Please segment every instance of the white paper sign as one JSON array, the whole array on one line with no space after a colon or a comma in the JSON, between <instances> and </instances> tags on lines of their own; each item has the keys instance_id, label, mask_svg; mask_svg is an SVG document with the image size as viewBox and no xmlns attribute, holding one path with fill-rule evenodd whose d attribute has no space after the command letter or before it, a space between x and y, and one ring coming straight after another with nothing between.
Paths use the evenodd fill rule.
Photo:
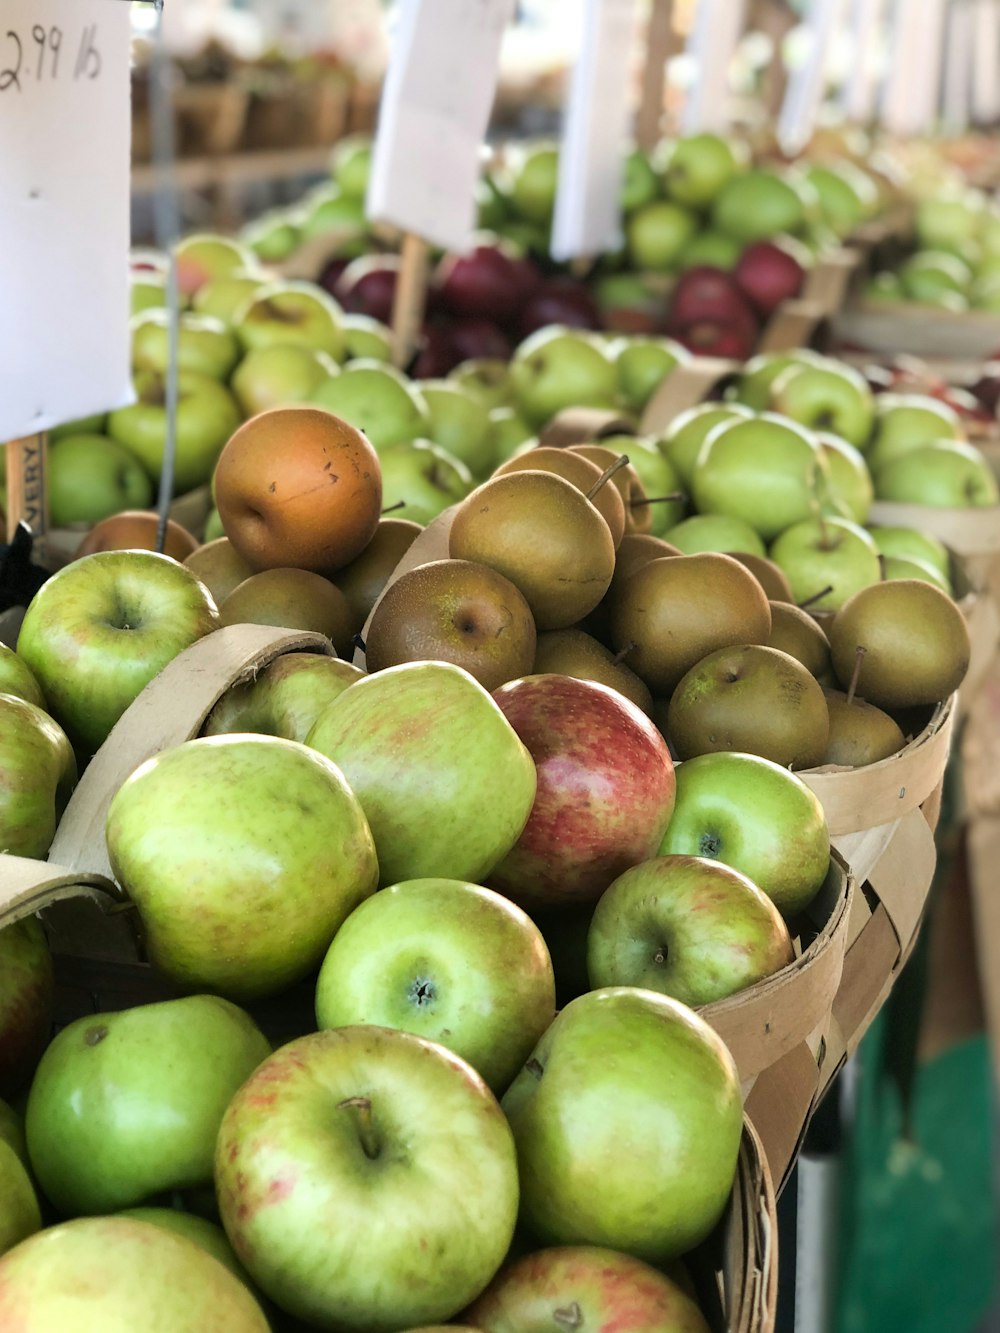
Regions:
<instances>
[{"instance_id":1,"label":"white paper sign","mask_svg":"<svg viewBox=\"0 0 1000 1333\"><path fill-rule=\"evenodd\" d=\"M778 139L785 152L798 152L812 137L818 112L826 89L826 77L833 35L845 16L846 0L811 0L808 18L809 47L804 63L791 73L778 122Z\"/></svg>"},{"instance_id":2,"label":"white paper sign","mask_svg":"<svg viewBox=\"0 0 1000 1333\"><path fill-rule=\"evenodd\" d=\"M885 13L885 0L854 0L849 29L852 36L852 61L850 71L841 91L841 104L847 119L866 125L874 116L877 102L879 38Z\"/></svg>"},{"instance_id":3,"label":"white paper sign","mask_svg":"<svg viewBox=\"0 0 1000 1333\"><path fill-rule=\"evenodd\" d=\"M694 83L685 102L682 118L682 129L685 134L707 131L721 133L729 131L731 118L730 69L734 53L745 26L746 0L698 0L694 25L689 35L686 49L695 70Z\"/></svg>"},{"instance_id":4,"label":"white paper sign","mask_svg":"<svg viewBox=\"0 0 1000 1333\"><path fill-rule=\"evenodd\" d=\"M1000 114L1000 29L1000 10L994 0L976 0L974 12L973 94L973 111L977 122L991 124Z\"/></svg>"},{"instance_id":5,"label":"white paper sign","mask_svg":"<svg viewBox=\"0 0 1000 1333\"><path fill-rule=\"evenodd\" d=\"M897 0L893 18L889 74L882 113L883 124L894 134L909 135L925 131L934 119L939 101L945 9L944 0Z\"/></svg>"},{"instance_id":6,"label":"white paper sign","mask_svg":"<svg viewBox=\"0 0 1000 1333\"><path fill-rule=\"evenodd\" d=\"M117 0L4 0L0 25L0 441L33 434L66 420L106 410L131 400L128 284L130 115L129 6Z\"/></svg>"},{"instance_id":7,"label":"white paper sign","mask_svg":"<svg viewBox=\"0 0 1000 1333\"><path fill-rule=\"evenodd\" d=\"M635 0L583 0L583 25L579 54L574 70L564 119L551 246L553 257L559 260L595 255L619 244L621 237L620 195L628 125L632 67L637 33L637 8Z\"/></svg>"},{"instance_id":8,"label":"white paper sign","mask_svg":"<svg viewBox=\"0 0 1000 1333\"><path fill-rule=\"evenodd\" d=\"M480 151L495 93L502 35L513 13L515 0L400 0L381 106L366 207L369 218L385 221L451 250L467 249L476 218L474 192L480 169Z\"/></svg>"},{"instance_id":9,"label":"white paper sign","mask_svg":"<svg viewBox=\"0 0 1000 1333\"><path fill-rule=\"evenodd\" d=\"M973 51L973 33L972 10L963 0L951 6L948 17L946 56L942 96L942 111L944 127L948 133L962 134L969 125Z\"/></svg>"}]
</instances>

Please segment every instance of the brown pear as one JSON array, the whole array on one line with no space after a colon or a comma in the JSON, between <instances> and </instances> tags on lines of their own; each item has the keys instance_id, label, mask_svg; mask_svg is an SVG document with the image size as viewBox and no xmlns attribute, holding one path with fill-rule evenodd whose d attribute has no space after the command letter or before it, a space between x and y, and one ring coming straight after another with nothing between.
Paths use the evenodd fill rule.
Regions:
<instances>
[{"instance_id":1,"label":"brown pear","mask_svg":"<svg viewBox=\"0 0 1000 1333\"><path fill-rule=\"evenodd\" d=\"M674 691L668 713L668 729L671 745L682 760L713 752L732 751L757 755L794 770L822 764L829 736L829 717L823 690L803 665L790 655L758 644L724 648L708 655L687 672Z\"/></svg>"},{"instance_id":2,"label":"brown pear","mask_svg":"<svg viewBox=\"0 0 1000 1333\"><path fill-rule=\"evenodd\" d=\"M903 732L894 720L882 710L856 696L849 704L846 693L826 688L825 693L829 713L830 727L827 749L823 762L839 766L860 767L880 761L898 752L906 742Z\"/></svg>"},{"instance_id":3,"label":"brown pear","mask_svg":"<svg viewBox=\"0 0 1000 1333\"><path fill-rule=\"evenodd\" d=\"M726 646L767 643L771 628L771 607L758 581L740 563L725 555L704 553L660 558L643 565L625 579L615 595L611 611L612 648L618 653L634 644L626 660L654 694L668 695L688 670L709 653Z\"/></svg>"},{"instance_id":4,"label":"brown pear","mask_svg":"<svg viewBox=\"0 0 1000 1333\"><path fill-rule=\"evenodd\" d=\"M533 674L554 673L597 682L612 687L648 714L652 705L652 699L648 689L634 672L596 639L577 627L543 633L538 636Z\"/></svg>"},{"instance_id":5,"label":"brown pear","mask_svg":"<svg viewBox=\"0 0 1000 1333\"><path fill-rule=\"evenodd\" d=\"M616 552L607 522L589 499L562 477L542 472L524 471L489 479L456 507L450 534L450 557L485 564L506 576L524 595L539 630L566 628L583 618L599 603L611 582Z\"/></svg>"},{"instance_id":6,"label":"brown pear","mask_svg":"<svg viewBox=\"0 0 1000 1333\"><path fill-rule=\"evenodd\" d=\"M243 581L224 601L219 608L221 626L250 623L313 631L330 638L339 656L346 657L351 653L351 642L354 632L352 616L344 594L327 579L316 573L295 568L276 568L260 572Z\"/></svg>"},{"instance_id":7,"label":"brown pear","mask_svg":"<svg viewBox=\"0 0 1000 1333\"><path fill-rule=\"evenodd\" d=\"M340 658L318 654L294 652L285 654L274 661L252 680L234 685L220 699L207 718L201 734L207 736L248 732L276 736L303 743L320 713L353 683L365 675L361 670Z\"/></svg>"},{"instance_id":8,"label":"brown pear","mask_svg":"<svg viewBox=\"0 0 1000 1333\"><path fill-rule=\"evenodd\" d=\"M823 630L813 617L793 604L772 600L770 604L772 620L771 634L767 641L767 646L789 654L802 663L813 676L823 684L833 683L829 642Z\"/></svg>"},{"instance_id":9,"label":"brown pear","mask_svg":"<svg viewBox=\"0 0 1000 1333\"><path fill-rule=\"evenodd\" d=\"M794 604L795 599L788 579L783 570L775 563L766 557L751 552L727 552L735 559L745 566L760 582L770 601Z\"/></svg>"},{"instance_id":10,"label":"brown pear","mask_svg":"<svg viewBox=\"0 0 1000 1333\"><path fill-rule=\"evenodd\" d=\"M652 515L650 506L646 503L647 495L638 474L632 465L628 464L617 471L611 480L621 494L624 505L626 533L632 532L649 533L652 526ZM581 444L568 447L570 452L578 454L596 464L603 472L622 455L618 452L597 444Z\"/></svg>"},{"instance_id":11,"label":"brown pear","mask_svg":"<svg viewBox=\"0 0 1000 1333\"><path fill-rule=\"evenodd\" d=\"M562 477L591 498L595 506L603 515L608 524L617 551L625 530L625 510L621 492L612 483L599 485L604 469L573 451L561 448L538 446L507 460L494 470L493 476L505 475L517 471L533 470L550 472Z\"/></svg>"},{"instance_id":12,"label":"brown pear","mask_svg":"<svg viewBox=\"0 0 1000 1333\"><path fill-rule=\"evenodd\" d=\"M529 606L515 584L491 567L473 562L453 559L431 562L403 574L387 588L372 617L366 637L366 663L370 673L407 662L425 660L444 661L465 669L490 691L515 678L532 672L535 656L536 630Z\"/></svg>"},{"instance_id":13,"label":"brown pear","mask_svg":"<svg viewBox=\"0 0 1000 1333\"><path fill-rule=\"evenodd\" d=\"M971 649L967 622L950 597L923 580L894 580L871 585L854 594L838 611L829 632L834 670L841 687L849 691L859 661L854 693L886 710L930 704L946 699L961 683L968 668Z\"/></svg>"},{"instance_id":14,"label":"brown pear","mask_svg":"<svg viewBox=\"0 0 1000 1333\"><path fill-rule=\"evenodd\" d=\"M345 595L354 620L354 631L359 632L396 567L416 538L423 531L422 526L408 519L382 517L379 522L374 535L362 552L348 565L335 573L333 580Z\"/></svg>"},{"instance_id":15,"label":"brown pear","mask_svg":"<svg viewBox=\"0 0 1000 1333\"><path fill-rule=\"evenodd\" d=\"M182 562L210 591L217 604L221 604L238 585L253 574L254 570L236 550L225 536L198 547Z\"/></svg>"},{"instance_id":16,"label":"brown pear","mask_svg":"<svg viewBox=\"0 0 1000 1333\"><path fill-rule=\"evenodd\" d=\"M662 539L651 534L631 532L625 535L617 551L615 571L610 592L635 570L653 559L678 556L682 553L678 549Z\"/></svg>"}]
</instances>

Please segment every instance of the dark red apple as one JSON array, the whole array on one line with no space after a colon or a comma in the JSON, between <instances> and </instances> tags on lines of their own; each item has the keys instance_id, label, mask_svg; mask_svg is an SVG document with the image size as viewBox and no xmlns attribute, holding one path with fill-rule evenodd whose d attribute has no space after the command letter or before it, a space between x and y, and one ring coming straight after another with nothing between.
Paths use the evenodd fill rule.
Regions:
<instances>
[{"instance_id":1,"label":"dark red apple","mask_svg":"<svg viewBox=\"0 0 1000 1333\"><path fill-rule=\"evenodd\" d=\"M333 293L346 312L366 315L390 325L400 261L399 256L378 254L365 256L351 261L344 269L335 285Z\"/></svg>"},{"instance_id":2,"label":"dark red apple","mask_svg":"<svg viewBox=\"0 0 1000 1333\"><path fill-rule=\"evenodd\" d=\"M422 332L417 356L409 372L414 379L443 378L465 358L460 354L453 341L451 327L441 324L426 325Z\"/></svg>"},{"instance_id":3,"label":"dark red apple","mask_svg":"<svg viewBox=\"0 0 1000 1333\"><path fill-rule=\"evenodd\" d=\"M801 291L805 275L804 267L789 251L777 243L765 240L753 243L745 248L734 270L733 275L739 288L762 317L767 318L785 301L797 297Z\"/></svg>"},{"instance_id":4,"label":"dark red apple","mask_svg":"<svg viewBox=\"0 0 1000 1333\"><path fill-rule=\"evenodd\" d=\"M521 308L535 295L545 282L545 274L538 264L528 256L516 256L511 262L514 283L517 293L517 309Z\"/></svg>"},{"instance_id":5,"label":"dark red apple","mask_svg":"<svg viewBox=\"0 0 1000 1333\"><path fill-rule=\"evenodd\" d=\"M502 323L513 318L521 303L515 268L515 258L495 239L482 240L465 255L446 255L440 262L433 280L441 306L450 313L459 317L480 318Z\"/></svg>"},{"instance_id":6,"label":"dark red apple","mask_svg":"<svg viewBox=\"0 0 1000 1333\"><path fill-rule=\"evenodd\" d=\"M519 336L523 338L540 328L553 324L586 329L598 329L600 325L600 315L596 302L586 286L574 278L563 276L556 276L545 281L523 308L518 323Z\"/></svg>"},{"instance_id":7,"label":"dark red apple","mask_svg":"<svg viewBox=\"0 0 1000 1333\"><path fill-rule=\"evenodd\" d=\"M619 874L656 854L673 810L676 789L673 765L664 739L646 715L611 688L556 674L528 676L500 687L493 696L536 762L537 794L525 828L513 849L489 876L489 885L525 907L595 901Z\"/></svg>"},{"instance_id":8,"label":"dark red apple","mask_svg":"<svg viewBox=\"0 0 1000 1333\"><path fill-rule=\"evenodd\" d=\"M463 318L454 320L449 329L450 339L459 361L474 359L492 359L509 360L512 352L510 341L497 325L486 319Z\"/></svg>"},{"instance_id":9,"label":"dark red apple","mask_svg":"<svg viewBox=\"0 0 1000 1333\"><path fill-rule=\"evenodd\" d=\"M970 388L972 393L990 416L996 416L1000 407L1000 361L988 361L982 368L982 373L980 377Z\"/></svg>"},{"instance_id":10,"label":"dark red apple","mask_svg":"<svg viewBox=\"0 0 1000 1333\"><path fill-rule=\"evenodd\" d=\"M318 285L332 295L336 296L338 282L351 261L346 256L330 260L324 268L318 280Z\"/></svg>"},{"instance_id":11,"label":"dark red apple","mask_svg":"<svg viewBox=\"0 0 1000 1333\"><path fill-rule=\"evenodd\" d=\"M755 325L751 327L741 323L728 324L710 320L703 320L678 329L671 324L669 333L695 355L742 361L747 360L753 353L758 331Z\"/></svg>"},{"instance_id":12,"label":"dark red apple","mask_svg":"<svg viewBox=\"0 0 1000 1333\"><path fill-rule=\"evenodd\" d=\"M735 319L753 318L752 310L730 273L711 266L696 266L683 274L678 281L671 298L669 321L670 327L684 328L696 322L707 321L728 322Z\"/></svg>"},{"instance_id":13,"label":"dark red apple","mask_svg":"<svg viewBox=\"0 0 1000 1333\"><path fill-rule=\"evenodd\" d=\"M34 918L28 918L0 929L0 1097L9 1100L28 1082L49 1038L53 1014L54 992L53 964L41 926Z\"/></svg>"}]
</instances>

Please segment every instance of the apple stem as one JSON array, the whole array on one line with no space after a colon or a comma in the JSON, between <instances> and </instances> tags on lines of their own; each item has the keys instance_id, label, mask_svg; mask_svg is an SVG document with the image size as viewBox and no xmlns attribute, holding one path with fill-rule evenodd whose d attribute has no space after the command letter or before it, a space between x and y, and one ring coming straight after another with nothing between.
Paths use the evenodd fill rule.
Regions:
<instances>
[{"instance_id":1,"label":"apple stem","mask_svg":"<svg viewBox=\"0 0 1000 1333\"><path fill-rule=\"evenodd\" d=\"M392 505L384 508L380 511L382 516L392 513L400 509L404 508L407 502L401 499Z\"/></svg>"},{"instance_id":2,"label":"apple stem","mask_svg":"<svg viewBox=\"0 0 1000 1333\"><path fill-rule=\"evenodd\" d=\"M632 508L659 503L679 501L684 501L687 495L682 491L679 491L661 496L644 498L631 501L629 506Z\"/></svg>"},{"instance_id":3,"label":"apple stem","mask_svg":"<svg viewBox=\"0 0 1000 1333\"><path fill-rule=\"evenodd\" d=\"M636 641L629 641L612 659L612 665L620 665L624 658L637 647Z\"/></svg>"},{"instance_id":4,"label":"apple stem","mask_svg":"<svg viewBox=\"0 0 1000 1333\"><path fill-rule=\"evenodd\" d=\"M859 645L856 648L856 654L854 666L847 694L847 704L850 705L853 703L863 661L867 651L866 647Z\"/></svg>"},{"instance_id":5,"label":"apple stem","mask_svg":"<svg viewBox=\"0 0 1000 1333\"><path fill-rule=\"evenodd\" d=\"M366 1156L370 1161L378 1158L380 1149L375 1129L370 1098L363 1096L355 1096L339 1102L337 1109L346 1109L355 1111L355 1124L361 1145Z\"/></svg>"},{"instance_id":6,"label":"apple stem","mask_svg":"<svg viewBox=\"0 0 1000 1333\"><path fill-rule=\"evenodd\" d=\"M833 591L833 585L827 585L821 590L798 604L799 609L807 609L812 606Z\"/></svg>"},{"instance_id":7,"label":"apple stem","mask_svg":"<svg viewBox=\"0 0 1000 1333\"><path fill-rule=\"evenodd\" d=\"M630 463L627 455L622 454L608 466L586 494L587 500L592 500L609 479Z\"/></svg>"}]
</instances>

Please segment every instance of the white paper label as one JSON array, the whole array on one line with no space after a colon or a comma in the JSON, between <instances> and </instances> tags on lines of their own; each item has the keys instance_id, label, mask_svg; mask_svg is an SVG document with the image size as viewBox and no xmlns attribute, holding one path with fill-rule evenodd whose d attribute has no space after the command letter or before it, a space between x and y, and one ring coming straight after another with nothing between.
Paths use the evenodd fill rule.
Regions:
<instances>
[{"instance_id":1,"label":"white paper label","mask_svg":"<svg viewBox=\"0 0 1000 1333\"><path fill-rule=\"evenodd\" d=\"M778 139L785 151L795 152L803 148L812 136L817 116L826 88L826 78L832 37L844 16L845 0L812 0L808 15L809 46L805 61L790 77L778 122Z\"/></svg>"},{"instance_id":2,"label":"white paper label","mask_svg":"<svg viewBox=\"0 0 1000 1333\"><path fill-rule=\"evenodd\" d=\"M63 421L113 408L131 400L128 285L130 117L129 6L116 0L4 0L0 39L0 441L30 435Z\"/></svg>"},{"instance_id":3,"label":"white paper label","mask_svg":"<svg viewBox=\"0 0 1000 1333\"><path fill-rule=\"evenodd\" d=\"M685 103L681 126L686 135L704 131L726 133L730 127L731 111L730 72L733 56L745 25L746 0L700 0L696 11L695 22L688 39L687 53L692 59L695 80Z\"/></svg>"},{"instance_id":4,"label":"white paper label","mask_svg":"<svg viewBox=\"0 0 1000 1333\"><path fill-rule=\"evenodd\" d=\"M972 11L965 2L953 4L948 15L946 57L942 96L943 102L942 111L945 130L950 133L961 134L967 129L970 117L970 103L973 50L973 32Z\"/></svg>"},{"instance_id":5,"label":"white paper label","mask_svg":"<svg viewBox=\"0 0 1000 1333\"><path fill-rule=\"evenodd\" d=\"M564 119L551 246L553 257L558 260L595 255L621 243L620 195L628 124L632 62L635 51L637 14L635 0L584 0L582 36Z\"/></svg>"},{"instance_id":6,"label":"white paper label","mask_svg":"<svg viewBox=\"0 0 1000 1333\"><path fill-rule=\"evenodd\" d=\"M474 191L480 169L480 151L495 93L503 32L513 14L515 0L402 0L399 6L379 118L367 202L367 214L451 250L467 249L476 218Z\"/></svg>"},{"instance_id":7,"label":"white paper label","mask_svg":"<svg viewBox=\"0 0 1000 1333\"><path fill-rule=\"evenodd\" d=\"M885 9L885 0L855 0L849 23L852 36L852 63L841 93L841 103L847 119L865 124L873 118L877 104L879 39Z\"/></svg>"},{"instance_id":8,"label":"white paper label","mask_svg":"<svg viewBox=\"0 0 1000 1333\"><path fill-rule=\"evenodd\" d=\"M889 71L882 114L882 121L891 132L901 135L916 134L928 128L935 115L939 99L944 13L944 0L897 0L892 26Z\"/></svg>"},{"instance_id":9,"label":"white paper label","mask_svg":"<svg viewBox=\"0 0 1000 1333\"><path fill-rule=\"evenodd\" d=\"M1000 10L994 0L977 0L974 12L973 103L974 118L979 122L989 124L1000 114L1000 89L997 85L1000 78Z\"/></svg>"}]
</instances>

